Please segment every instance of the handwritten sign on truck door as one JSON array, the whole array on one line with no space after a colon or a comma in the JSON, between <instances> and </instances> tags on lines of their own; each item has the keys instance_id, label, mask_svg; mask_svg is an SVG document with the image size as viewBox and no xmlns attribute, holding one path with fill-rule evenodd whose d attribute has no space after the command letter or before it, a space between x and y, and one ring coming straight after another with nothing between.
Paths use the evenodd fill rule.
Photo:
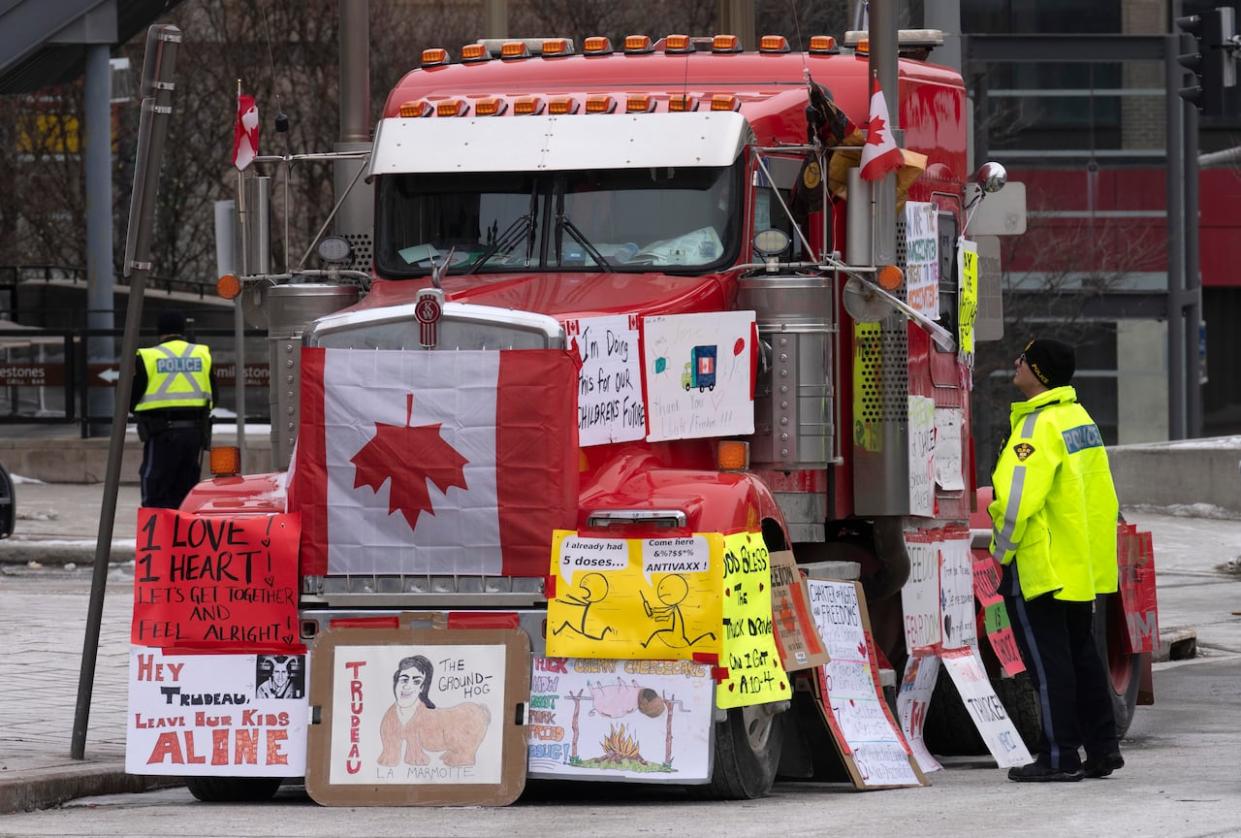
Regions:
<instances>
[{"instance_id":1,"label":"handwritten sign on truck door","mask_svg":"<svg viewBox=\"0 0 1241 838\"><path fill-rule=\"evenodd\" d=\"M305 651L299 639L297 609L299 514L282 514L237 518L184 514L171 509L139 509L134 590L134 609L131 632L133 645L168 649L287 653Z\"/></svg>"}]
</instances>

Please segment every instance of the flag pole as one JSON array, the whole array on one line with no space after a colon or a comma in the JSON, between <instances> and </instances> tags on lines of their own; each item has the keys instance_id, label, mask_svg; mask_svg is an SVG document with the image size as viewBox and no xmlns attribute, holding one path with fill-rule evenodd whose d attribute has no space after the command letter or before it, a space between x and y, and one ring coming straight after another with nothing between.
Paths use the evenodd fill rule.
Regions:
<instances>
[{"instance_id":1,"label":"flag pole","mask_svg":"<svg viewBox=\"0 0 1241 838\"><path fill-rule=\"evenodd\" d=\"M235 389L236 435L240 468L244 473L246 460L246 432L244 324L242 300L246 292L244 282L241 291L234 300L234 321L235 361L234 383ZM244 170L238 169L237 174L237 214L238 218L240 273L243 278L249 273L248 255L248 215L244 193ZM242 80L238 78L236 84L236 119L240 116L240 100L242 93Z\"/></svg>"}]
</instances>

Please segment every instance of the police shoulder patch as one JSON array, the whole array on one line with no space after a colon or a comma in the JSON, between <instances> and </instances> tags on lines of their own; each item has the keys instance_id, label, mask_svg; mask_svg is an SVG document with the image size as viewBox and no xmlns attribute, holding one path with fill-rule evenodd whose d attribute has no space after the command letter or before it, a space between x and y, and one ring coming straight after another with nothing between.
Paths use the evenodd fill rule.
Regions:
<instances>
[{"instance_id":1,"label":"police shoulder patch","mask_svg":"<svg viewBox=\"0 0 1241 838\"><path fill-rule=\"evenodd\" d=\"M1013 447L1014 452L1020 461L1024 462L1029 456L1035 452L1035 448L1030 444L1022 441Z\"/></svg>"}]
</instances>

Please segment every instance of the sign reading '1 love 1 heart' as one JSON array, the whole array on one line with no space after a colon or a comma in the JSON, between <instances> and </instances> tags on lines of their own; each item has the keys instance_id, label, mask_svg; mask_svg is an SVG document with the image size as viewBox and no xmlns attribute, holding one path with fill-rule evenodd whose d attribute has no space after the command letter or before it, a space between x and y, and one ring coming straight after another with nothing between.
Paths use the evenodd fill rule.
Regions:
<instances>
[{"instance_id":1,"label":"sign reading '1 love 1 heart'","mask_svg":"<svg viewBox=\"0 0 1241 838\"><path fill-rule=\"evenodd\" d=\"M139 509L131 639L134 645L183 650L226 650L232 653L292 653L305 651L298 632L297 605L299 514L279 514L238 518L200 516L167 509Z\"/></svg>"}]
</instances>

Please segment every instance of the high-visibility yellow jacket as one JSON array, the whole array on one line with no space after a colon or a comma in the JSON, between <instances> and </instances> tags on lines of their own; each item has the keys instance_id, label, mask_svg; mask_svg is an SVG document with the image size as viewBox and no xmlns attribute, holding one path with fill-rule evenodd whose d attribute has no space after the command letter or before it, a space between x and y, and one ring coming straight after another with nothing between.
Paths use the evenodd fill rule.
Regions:
<instances>
[{"instance_id":1,"label":"high-visibility yellow jacket","mask_svg":"<svg viewBox=\"0 0 1241 838\"><path fill-rule=\"evenodd\" d=\"M211 353L206 345L189 343L180 339L173 339L152 347L137 350L146 373L147 388L134 408L135 413L166 408L209 407L212 401L211 382Z\"/></svg>"},{"instance_id":2,"label":"high-visibility yellow jacket","mask_svg":"<svg viewBox=\"0 0 1241 838\"><path fill-rule=\"evenodd\" d=\"M1074 387L1062 386L1044 392L1031 399L1011 405L1011 433L993 473L994 499L989 509L993 523L992 554L1005 565L1016 559L1019 584L1026 600L1052 591L1058 600L1091 601L1098 594L1116 592L1118 580L1116 544L1118 503L1101 434L1088 413L1077 402Z\"/></svg>"}]
</instances>

